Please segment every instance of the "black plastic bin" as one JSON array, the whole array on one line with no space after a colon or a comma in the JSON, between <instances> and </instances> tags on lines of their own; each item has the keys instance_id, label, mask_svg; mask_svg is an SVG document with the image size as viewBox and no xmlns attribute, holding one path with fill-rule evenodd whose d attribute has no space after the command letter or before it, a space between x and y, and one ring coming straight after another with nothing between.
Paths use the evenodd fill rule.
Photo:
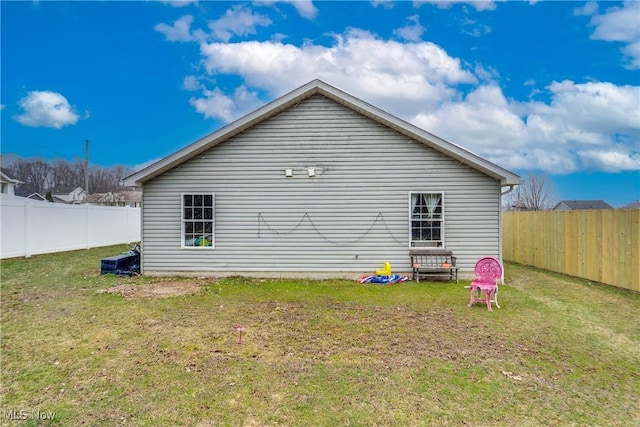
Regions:
<instances>
[{"instance_id":1,"label":"black plastic bin","mask_svg":"<svg viewBox=\"0 0 640 427\"><path fill-rule=\"evenodd\" d=\"M129 276L140 273L140 257L139 253L130 253L106 258L101 260L101 274L112 274L120 276Z\"/></svg>"}]
</instances>

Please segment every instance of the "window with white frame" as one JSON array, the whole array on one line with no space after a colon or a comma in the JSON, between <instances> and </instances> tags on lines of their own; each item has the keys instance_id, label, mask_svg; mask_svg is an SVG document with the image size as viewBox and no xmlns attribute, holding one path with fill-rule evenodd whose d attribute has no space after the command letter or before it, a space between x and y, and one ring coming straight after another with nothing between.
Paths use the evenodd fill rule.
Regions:
<instances>
[{"instance_id":1,"label":"window with white frame","mask_svg":"<svg viewBox=\"0 0 640 427\"><path fill-rule=\"evenodd\" d=\"M443 193L410 193L410 247L440 247L444 246L444 201Z\"/></svg>"},{"instance_id":2,"label":"window with white frame","mask_svg":"<svg viewBox=\"0 0 640 427\"><path fill-rule=\"evenodd\" d=\"M183 247L194 248L212 248L214 244L214 194L209 193L201 194L182 194L182 243Z\"/></svg>"}]
</instances>

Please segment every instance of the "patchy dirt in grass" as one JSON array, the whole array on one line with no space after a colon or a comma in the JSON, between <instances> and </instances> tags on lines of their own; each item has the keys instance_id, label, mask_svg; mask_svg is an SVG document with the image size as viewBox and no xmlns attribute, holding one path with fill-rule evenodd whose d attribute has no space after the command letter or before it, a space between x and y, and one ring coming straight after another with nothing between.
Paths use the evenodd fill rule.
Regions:
<instances>
[{"instance_id":1,"label":"patchy dirt in grass","mask_svg":"<svg viewBox=\"0 0 640 427\"><path fill-rule=\"evenodd\" d=\"M414 369L430 365L428 361L434 358L446 361L467 364L483 363L488 360L518 360L532 353L540 353L536 343L528 343L526 347L508 342L501 334L451 309L437 309L418 311L405 306L377 307L322 301L313 304L280 301L236 303L212 306L206 312L207 322L200 321L195 313L189 314L189 320L179 319L182 326L187 322L198 322L198 338L191 337L191 325L179 330L165 318L146 325L157 336L168 335L183 337L186 347L194 342L208 343L189 354L194 357L188 367L193 373L218 368L232 360L247 358L257 363L279 364L285 361L286 370L302 374L308 373L312 365L326 362L332 365L363 365L377 369ZM236 329L239 323L244 327L242 342Z\"/></svg>"},{"instance_id":2,"label":"patchy dirt in grass","mask_svg":"<svg viewBox=\"0 0 640 427\"><path fill-rule=\"evenodd\" d=\"M132 284L121 284L105 289L98 291L98 293L108 293L125 296L126 299L133 300L147 298L165 298L169 297L191 295L197 293L205 284L198 281L165 281L167 282L149 283L136 285Z\"/></svg>"},{"instance_id":3,"label":"patchy dirt in grass","mask_svg":"<svg viewBox=\"0 0 640 427\"><path fill-rule=\"evenodd\" d=\"M541 344L512 342L486 322L480 321L474 317L461 315L457 309L432 307L427 310L416 310L406 305L388 306L374 306L320 299L312 304L299 301L256 301L249 297L245 300L218 300L204 311L196 309L189 313L177 313L175 318L152 318L140 323L142 328L153 332L154 336L182 337L185 348L191 349L195 343L207 342L204 348L199 344L189 351L189 371L199 372L236 358L249 357L255 361L285 360L291 365L325 362L355 364L366 362L367 366L377 366L382 368L398 367L410 369L426 365L431 358L454 362L479 363L488 360L518 360L534 353L543 358ZM121 295L130 300L191 295L199 292L212 281L202 280L160 279L149 283L122 283L99 292ZM159 350L156 357L178 357L179 351L173 355ZM239 344L238 325L244 326L242 344ZM201 320L204 314L208 320Z\"/></svg>"}]
</instances>

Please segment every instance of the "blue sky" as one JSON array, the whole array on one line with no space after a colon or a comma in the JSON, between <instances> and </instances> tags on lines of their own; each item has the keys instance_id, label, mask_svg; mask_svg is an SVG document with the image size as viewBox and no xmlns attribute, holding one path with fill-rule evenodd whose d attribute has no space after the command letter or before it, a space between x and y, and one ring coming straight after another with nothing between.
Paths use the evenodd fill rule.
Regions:
<instances>
[{"instance_id":1,"label":"blue sky","mask_svg":"<svg viewBox=\"0 0 640 427\"><path fill-rule=\"evenodd\" d=\"M84 157L85 139L90 139L91 164L105 166L121 164L136 168L163 157L317 77L399 117L466 148L524 177L531 173L546 173L554 185L556 199L603 199L617 207L640 198L640 2L558 2L444 1L396 2L376 1L136 2L1 1L1 154L71 160Z\"/></svg>"}]
</instances>

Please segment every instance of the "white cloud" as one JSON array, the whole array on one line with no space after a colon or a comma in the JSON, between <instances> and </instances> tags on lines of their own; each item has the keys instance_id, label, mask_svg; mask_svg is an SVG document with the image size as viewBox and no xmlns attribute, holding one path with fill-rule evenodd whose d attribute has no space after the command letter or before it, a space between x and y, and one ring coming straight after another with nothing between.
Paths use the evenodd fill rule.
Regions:
<instances>
[{"instance_id":1,"label":"white cloud","mask_svg":"<svg viewBox=\"0 0 640 427\"><path fill-rule=\"evenodd\" d=\"M474 71L476 76L482 81L489 82L493 82L499 79L499 73L495 68L489 67L491 68L486 68L480 64L476 64Z\"/></svg>"},{"instance_id":2,"label":"white cloud","mask_svg":"<svg viewBox=\"0 0 640 427\"><path fill-rule=\"evenodd\" d=\"M640 69L640 40L637 40L623 47L621 50L626 57L627 55L628 61L627 67L631 69Z\"/></svg>"},{"instance_id":3,"label":"white cloud","mask_svg":"<svg viewBox=\"0 0 640 427\"><path fill-rule=\"evenodd\" d=\"M390 40L382 40L365 31L351 29L344 35L336 36L336 43L330 47L308 44L299 47L282 43L254 41L230 44L218 43L202 44L201 48L207 72L214 75L221 74L241 75L250 86L262 88L277 96L318 77L345 88L356 95L363 96L384 108L406 111L433 106L454 95L455 91L450 85L476 82L475 75L462 68L459 60L451 57L435 44L427 42L405 44Z\"/></svg>"},{"instance_id":4,"label":"white cloud","mask_svg":"<svg viewBox=\"0 0 640 427\"><path fill-rule=\"evenodd\" d=\"M243 36L252 34L256 34L256 26L269 26L272 22L268 17L253 13L250 9L237 5L226 11L225 15L218 19L209 21L208 26L212 33L208 33L200 29L191 30L195 18L191 15L185 15L178 19L171 25L160 23L155 26L155 30L165 35L167 41L179 41L183 42L192 41L204 42L208 39L220 40L227 42L234 36Z\"/></svg>"},{"instance_id":5,"label":"white cloud","mask_svg":"<svg viewBox=\"0 0 640 427\"><path fill-rule=\"evenodd\" d=\"M612 147L608 150L582 150L578 153L582 161L583 166L591 169L602 170L608 172L617 172L623 170L640 170L640 152L629 152L623 147Z\"/></svg>"},{"instance_id":6,"label":"white cloud","mask_svg":"<svg viewBox=\"0 0 640 427\"><path fill-rule=\"evenodd\" d=\"M190 76L186 76L183 80L183 89L189 91L196 91L200 89L204 89L204 87L201 83L199 78L197 76L189 75Z\"/></svg>"},{"instance_id":7,"label":"white cloud","mask_svg":"<svg viewBox=\"0 0 640 427\"><path fill-rule=\"evenodd\" d=\"M640 88L632 86L616 86L610 83L602 82L591 82L577 85L573 81L553 82L548 88L553 95L551 106L555 119L572 125L585 131L611 134L615 133L628 134L634 133L640 136Z\"/></svg>"},{"instance_id":8,"label":"white cloud","mask_svg":"<svg viewBox=\"0 0 640 427\"><path fill-rule=\"evenodd\" d=\"M615 41L622 41L626 42L638 40L640 36L640 27L639 23L640 15L640 2L636 1L625 1L622 7L611 7L602 15L597 15L592 18L592 24L597 27L591 37L598 40Z\"/></svg>"},{"instance_id":9,"label":"white cloud","mask_svg":"<svg viewBox=\"0 0 640 427\"><path fill-rule=\"evenodd\" d=\"M312 0L291 0L289 1L282 1L285 3L289 3L293 5L301 16L308 19L312 19L316 17L318 12L317 8L313 4Z\"/></svg>"},{"instance_id":10,"label":"white cloud","mask_svg":"<svg viewBox=\"0 0 640 427\"><path fill-rule=\"evenodd\" d=\"M161 3L167 4L173 7L183 7L187 6L191 4L198 5L198 1L196 0L161 0Z\"/></svg>"},{"instance_id":11,"label":"white cloud","mask_svg":"<svg viewBox=\"0 0 640 427\"><path fill-rule=\"evenodd\" d=\"M236 5L231 9L227 10L226 14L219 19L209 22L209 27L216 39L228 42L234 35L241 36L252 34L256 34L256 27L261 25L265 27L271 25L272 21L266 16L253 13L251 10L240 5Z\"/></svg>"},{"instance_id":12,"label":"white cloud","mask_svg":"<svg viewBox=\"0 0 640 427\"><path fill-rule=\"evenodd\" d=\"M585 3L582 7L578 7L574 9L574 15L581 16L589 16L593 15L598 12L599 6L597 2L592 1Z\"/></svg>"},{"instance_id":13,"label":"white cloud","mask_svg":"<svg viewBox=\"0 0 640 427\"><path fill-rule=\"evenodd\" d=\"M483 155L497 163L510 168L537 169L555 173L568 173L582 168L611 171L630 170L640 170L640 87L626 86L616 86L610 83L594 83L576 84L570 81L553 82L548 88L552 101L548 104L537 102L519 103L507 100L497 86L481 86L459 102L447 103L435 110L417 115L413 121L420 126Z\"/></svg>"},{"instance_id":14,"label":"white cloud","mask_svg":"<svg viewBox=\"0 0 640 427\"><path fill-rule=\"evenodd\" d=\"M422 0L414 0L413 3L414 7L419 7L424 4L431 4L436 6L442 9L448 8L455 4L466 4L476 9L477 11L494 10L496 9L495 1L487 0Z\"/></svg>"},{"instance_id":15,"label":"white cloud","mask_svg":"<svg viewBox=\"0 0 640 427\"><path fill-rule=\"evenodd\" d=\"M371 0L370 2L373 7L378 8L376 7L381 7L385 9L392 9L394 6L394 1L392 0Z\"/></svg>"},{"instance_id":16,"label":"white cloud","mask_svg":"<svg viewBox=\"0 0 640 427\"><path fill-rule=\"evenodd\" d=\"M225 95L221 90L217 88L213 90L203 90L204 97L199 98L193 97L190 100L190 104L194 106L197 112L201 113L207 118L218 118L228 122L247 114L261 106L264 103L258 99L257 93L249 91L245 86L241 86L235 89L234 93L230 96Z\"/></svg>"},{"instance_id":17,"label":"white cloud","mask_svg":"<svg viewBox=\"0 0 640 427\"><path fill-rule=\"evenodd\" d=\"M604 14L598 15L596 7L587 7L589 4L582 10L577 11L587 15L590 11L592 15L591 22L595 29L591 36L592 39L614 42L621 42L625 45L620 49L626 57L627 62L626 66L631 69L636 69L640 68L640 2L635 0L631 1L625 1L621 7L612 7L607 9Z\"/></svg>"},{"instance_id":18,"label":"white cloud","mask_svg":"<svg viewBox=\"0 0 640 427\"><path fill-rule=\"evenodd\" d=\"M165 35L168 41L191 41L195 39L191 32L191 25L194 19L192 15L185 15L175 21L173 26L162 23L156 25L155 30Z\"/></svg>"},{"instance_id":19,"label":"white cloud","mask_svg":"<svg viewBox=\"0 0 640 427\"><path fill-rule=\"evenodd\" d=\"M491 33L492 29L489 25L483 24L478 23L478 21L469 19L470 18L465 18L462 28L463 32L468 35L478 38Z\"/></svg>"},{"instance_id":20,"label":"white cloud","mask_svg":"<svg viewBox=\"0 0 640 427\"><path fill-rule=\"evenodd\" d=\"M299 15L307 19L313 19L317 16L318 10L314 5L312 0L280 0L278 1L264 0L254 2L254 4L259 5L268 5L266 6L274 5L278 3L282 3L289 4L295 7Z\"/></svg>"},{"instance_id":21,"label":"white cloud","mask_svg":"<svg viewBox=\"0 0 640 427\"><path fill-rule=\"evenodd\" d=\"M50 91L32 91L27 94L27 96L20 100L19 104L24 113L14 116L14 119L25 126L36 127L50 127L59 129L67 125L71 125L77 123L79 116L74 112L72 107L64 96L58 93Z\"/></svg>"},{"instance_id":22,"label":"white cloud","mask_svg":"<svg viewBox=\"0 0 640 427\"><path fill-rule=\"evenodd\" d=\"M425 29L419 22L419 15L414 15L406 19L414 23L404 27L394 30L393 33L397 35L406 40L415 42L419 41Z\"/></svg>"},{"instance_id":23,"label":"white cloud","mask_svg":"<svg viewBox=\"0 0 640 427\"><path fill-rule=\"evenodd\" d=\"M509 109L509 104L499 87L493 85L479 86L475 91L468 94L465 99L455 102L446 102L438 108L416 114L412 121L418 126L478 153L486 153L492 150L516 150L522 147L525 136L525 125L519 115Z\"/></svg>"}]
</instances>

